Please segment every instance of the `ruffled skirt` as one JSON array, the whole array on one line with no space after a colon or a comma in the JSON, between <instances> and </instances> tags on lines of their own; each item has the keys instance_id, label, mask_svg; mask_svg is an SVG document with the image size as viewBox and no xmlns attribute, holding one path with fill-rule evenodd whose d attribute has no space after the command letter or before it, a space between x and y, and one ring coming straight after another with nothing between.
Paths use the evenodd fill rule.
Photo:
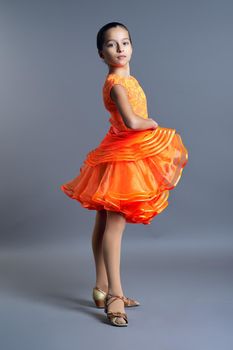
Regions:
<instances>
[{"instance_id":1,"label":"ruffled skirt","mask_svg":"<svg viewBox=\"0 0 233 350\"><path fill-rule=\"evenodd\" d=\"M182 172L188 160L188 152L184 145L180 136L175 129L164 128L159 126L154 130L148 130L138 131L132 130L128 131L117 132L111 127L106 135L98 147L88 153L80 169L80 173L76 177L60 186L60 188L67 196L80 202L83 207L92 210L109 210L122 213L128 223L133 223L150 224L153 218L164 210L168 204L169 191L175 187L181 178Z\"/></svg>"}]
</instances>

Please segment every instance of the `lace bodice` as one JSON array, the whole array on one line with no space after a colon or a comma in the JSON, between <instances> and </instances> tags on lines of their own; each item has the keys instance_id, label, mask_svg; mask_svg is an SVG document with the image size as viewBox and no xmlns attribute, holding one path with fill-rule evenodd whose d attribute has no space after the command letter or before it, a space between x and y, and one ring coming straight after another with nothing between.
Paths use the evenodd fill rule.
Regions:
<instances>
[{"instance_id":1,"label":"lace bodice","mask_svg":"<svg viewBox=\"0 0 233 350\"><path fill-rule=\"evenodd\" d=\"M132 76L126 77L122 77L114 73L110 73L106 78L103 88L103 100L105 108L109 111L111 116L109 119L109 121L113 127L120 131L125 130L130 130L125 124L119 112L115 103L110 96L110 91L113 85L118 84L122 85L126 90L128 98L134 113L144 118L148 118L147 103L146 96L142 88L136 78Z\"/></svg>"}]
</instances>

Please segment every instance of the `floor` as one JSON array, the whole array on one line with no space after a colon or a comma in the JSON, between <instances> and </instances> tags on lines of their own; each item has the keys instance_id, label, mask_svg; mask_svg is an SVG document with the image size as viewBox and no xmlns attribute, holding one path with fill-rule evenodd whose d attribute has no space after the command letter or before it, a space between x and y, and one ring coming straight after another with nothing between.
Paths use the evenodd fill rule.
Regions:
<instances>
[{"instance_id":1,"label":"floor","mask_svg":"<svg viewBox=\"0 0 233 350\"><path fill-rule=\"evenodd\" d=\"M229 230L216 227L211 229L207 227L180 232L156 235L142 235L135 233L134 244L132 244L133 231L123 237L121 259L121 275L125 295L136 298L142 304L138 307L125 309L128 315L129 323L127 328L114 327L109 324L102 309L97 309L92 301L91 294L94 285L95 275L90 239L90 235L85 239L76 239L47 244L24 245L1 249L0 256L0 328L1 350L26 350L117 349L125 349L129 346L134 349L149 348L161 350L206 350L233 349L233 280L232 276L233 258L233 237Z\"/></svg>"}]
</instances>

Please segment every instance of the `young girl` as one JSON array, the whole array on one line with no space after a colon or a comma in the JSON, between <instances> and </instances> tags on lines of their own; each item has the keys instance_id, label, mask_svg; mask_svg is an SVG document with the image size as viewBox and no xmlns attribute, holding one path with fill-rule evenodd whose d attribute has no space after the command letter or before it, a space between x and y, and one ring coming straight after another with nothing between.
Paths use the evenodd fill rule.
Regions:
<instances>
[{"instance_id":1,"label":"young girl","mask_svg":"<svg viewBox=\"0 0 233 350\"><path fill-rule=\"evenodd\" d=\"M96 285L93 289L92 295L97 307L103 307L108 319L112 325L121 326L128 326L128 319L124 307L139 306L139 302L125 296L121 285L120 270L121 240L126 223L140 223L146 225L150 224L153 218L164 210L168 204L169 191L176 186L181 176L182 171L188 160L188 153L175 129L160 127L153 119L148 117L146 96L137 79L130 74L130 61L133 49L130 33L126 26L118 22L111 22L102 27L97 34L97 42L98 54L108 67L108 72L103 87L103 101L106 108L110 113L110 128L99 146L88 153L80 169L80 173L73 179L60 186L61 190L69 197L80 202L83 207L90 210L96 210L96 217L92 239L92 247L95 261L96 273Z\"/></svg>"}]
</instances>

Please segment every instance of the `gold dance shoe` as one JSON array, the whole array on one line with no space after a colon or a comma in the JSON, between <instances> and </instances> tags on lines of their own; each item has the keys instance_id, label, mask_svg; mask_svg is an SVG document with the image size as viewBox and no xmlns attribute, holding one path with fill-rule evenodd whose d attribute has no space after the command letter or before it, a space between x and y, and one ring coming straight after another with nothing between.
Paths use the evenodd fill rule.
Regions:
<instances>
[{"instance_id":1,"label":"gold dance shoe","mask_svg":"<svg viewBox=\"0 0 233 350\"><path fill-rule=\"evenodd\" d=\"M123 327L128 326L128 319L127 314L123 312L113 311L108 311L108 306L114 301L118 299L121 299L124 303L124 296L113 295L108 293L106 296L104 303L105 309L104 307L104 311L107 315L107 318L112 325L117 326ZM117 318L123 318L125 321L125 323L120 323L116 322ZM110 300L111 299L113 300Z\"/></svg>"}]
</instances>

